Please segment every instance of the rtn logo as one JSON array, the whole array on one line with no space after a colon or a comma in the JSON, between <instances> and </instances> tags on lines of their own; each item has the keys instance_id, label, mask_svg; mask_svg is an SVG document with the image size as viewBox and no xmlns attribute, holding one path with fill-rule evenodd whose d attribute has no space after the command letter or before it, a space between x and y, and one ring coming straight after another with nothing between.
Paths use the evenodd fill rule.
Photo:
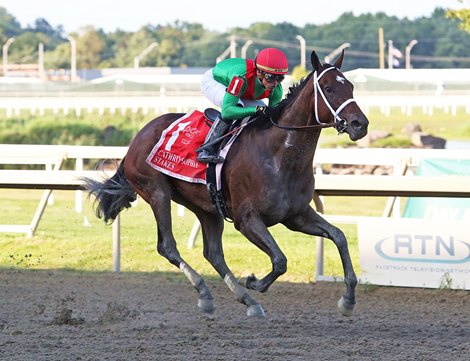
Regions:
<instances>
[{"instance_id":1,"label":"rtn logo","mask_svg":"<svg viewBox=\"0 0 470 361\"><path fill-rule=\"evenodd\" d=\"M430 235L394 234L393 237L383 239L377 242L375 246L375 250L378 255L385 259L393 261L425 262L442 263L448 263L453 264L470 262L470 243L461 240L457 240L452 236L444 237L442 236Z\"/></svg>"}]
</instances>

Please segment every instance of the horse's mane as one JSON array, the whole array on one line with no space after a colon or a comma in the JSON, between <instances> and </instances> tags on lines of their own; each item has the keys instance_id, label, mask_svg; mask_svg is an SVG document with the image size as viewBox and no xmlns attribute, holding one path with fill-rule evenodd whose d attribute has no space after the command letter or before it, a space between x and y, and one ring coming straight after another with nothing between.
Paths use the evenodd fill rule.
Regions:
<instances>
[{"instance_id":1,"label":"horse's mane","mask_svg":"<svg viewBox=\"0 0 470 361\"><path fill-rule=\"evenodd\" d=\"M272 110L271 117L272 121L277 122L280 116L284 109L290 105L305 86L313 75L313 71L306 76L306 77L301 79L299 83L294 84L289 88L288 92L283 100L276 105ZM268 117L261 117L263 118L258 118L255 122L258 127L264 128L268 128L274 125L270 122Z\"/></svg>"},{"instance_id":2,"label":"horse's mane","mask_svg":"<svg viewBox=\"0 0 470 361\"><path fill-rule=\"evenodd\" d=\"M307 84L313 73L314 72L310 72L307 77L301 79L299 83L289 87L289 90L284 99L273 109L277 110L275 111L275 115L279 115L286 107L290 105L297 96L305 86Z\"/></svg>"}]
</instances>

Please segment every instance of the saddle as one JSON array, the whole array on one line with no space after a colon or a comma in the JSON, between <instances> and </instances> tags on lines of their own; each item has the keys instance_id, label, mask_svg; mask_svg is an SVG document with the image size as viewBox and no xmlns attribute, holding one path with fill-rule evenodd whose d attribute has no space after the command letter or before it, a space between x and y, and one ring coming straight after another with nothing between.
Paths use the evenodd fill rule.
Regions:
<instances>
[{"instance_id":1,"label":"saddle","mask_svg":"<svg viewBox=\"0 0 470 361\"><path fill-rule=\"evenodd\" d=\"M212 123L219 117L221 117L221 112L213 108L208 108L204 110L204 115L206 119Z\"/></svg>"},{"instance_id":2,"label":"saddle","mask_svg":"<svg viewBox=\"0 0 470 361\"><path fill-rule=\"evenodd\" d=\"M221 189L221 183L220 174L224 163L214 164L206 164L198 162L196 158L196 149L202 145L206 137L210 127L215 119L220 116L220 112L215 109L209 108L202 112L194 110L177 119L165 130L147 158L147 163L153 168L165 174L188 182L195 183L206 184L209 194L214 205L220 215L229 221L230 217ZM222 156L226 156L229 150L231 145L241 130L239 129L236 134L225 138L219 142L218 149ZM239 124L232 125L231 129Z\"/></svg>"}]
</instances>

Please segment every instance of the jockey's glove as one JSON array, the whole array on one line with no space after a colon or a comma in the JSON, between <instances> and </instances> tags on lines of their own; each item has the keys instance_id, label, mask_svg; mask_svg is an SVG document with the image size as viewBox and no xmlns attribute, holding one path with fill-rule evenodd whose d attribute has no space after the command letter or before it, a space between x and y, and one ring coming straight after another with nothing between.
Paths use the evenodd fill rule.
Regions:
<instances>
[{"instance_id":1,"label":"jockey's glove","mask_svg":"<svg viewBox=\"0 0 470 361\"><path fill-rule=\"evenodd\" d=\"M267 116L271 116L273 108L271 108L267 106L257 106L255 115L257 116L261 116L265 117Z\"/></svg>"}]
</instances>

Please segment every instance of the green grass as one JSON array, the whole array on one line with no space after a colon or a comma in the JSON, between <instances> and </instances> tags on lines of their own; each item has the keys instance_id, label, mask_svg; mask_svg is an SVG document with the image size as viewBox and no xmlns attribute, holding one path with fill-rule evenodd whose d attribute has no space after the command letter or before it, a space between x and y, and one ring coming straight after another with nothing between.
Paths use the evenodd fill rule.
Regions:
<instances>
[{"instance_id":1,"label":"green grass","mask_svg":"<svg viewBox=\"0 0 470 361\"><path fill-rule=\"evenodd\" d=\"M112 227L104 225L94 214L91 201L85 201L83 214L75 213L75 193L68 191L54 191L54 205L48 205L34 237L29 239L24 234L4 233L0 234L0 268L25 269L63 269L83 271L111 271L113 266L112 253ZM121 214L121 270L125 272L180 272L156 252L156 225L149 206L140 198L135 206ZM308 282L314 280L315 264L315 237L289 231L279 224L270 230L288 259L288 272L280 280L296 282ZM244 276L254 273L261 276L267 273L271 267L269 258L234 229L232 224L226 223L224 235L224 251L228 265L237 276ZM0 190L2 209L0 224L29 224L31 220L42 192L30 190L17 191ZM186 243L195 219L194 215L186 210L183 217L177 216L177 206L173 205L173 229L181 255L199 272L207 276L217 276L215 271L202 255L202 240L199 235L194 249L189 249ZM386 200L376 198L332 197L325 200L325 209L331 214L347 214L380 215ZM342 276L342 268L338 252L331 241L325 240L325 274ZM358 250L356 232L356 227L352 225L340 225L348 238L354 265L359 271ZM90 225L84 226L85 216Z\"/></svg>"},{"instance_id":2,"label":"green grass","mask_svg":"<svg viewBox=\"0 0 470 361\"><path fill-rule=\"evenodd\" d=\"M422 128L423 132L448 139L457 140L466 140L470 139L470 114L466 113L464 108L458 108L455 116L447 112L443 109L435 109L433 115L424 114L421 108L414 108L411 115L407 115L396 109L387 117L380 113L377 108L372 108L368 116L371 121L370 130L380 130L389 132L396 136L404 136L404 128L406 124L413 123L418 123Z\"/></svg>"}]
</instances>

